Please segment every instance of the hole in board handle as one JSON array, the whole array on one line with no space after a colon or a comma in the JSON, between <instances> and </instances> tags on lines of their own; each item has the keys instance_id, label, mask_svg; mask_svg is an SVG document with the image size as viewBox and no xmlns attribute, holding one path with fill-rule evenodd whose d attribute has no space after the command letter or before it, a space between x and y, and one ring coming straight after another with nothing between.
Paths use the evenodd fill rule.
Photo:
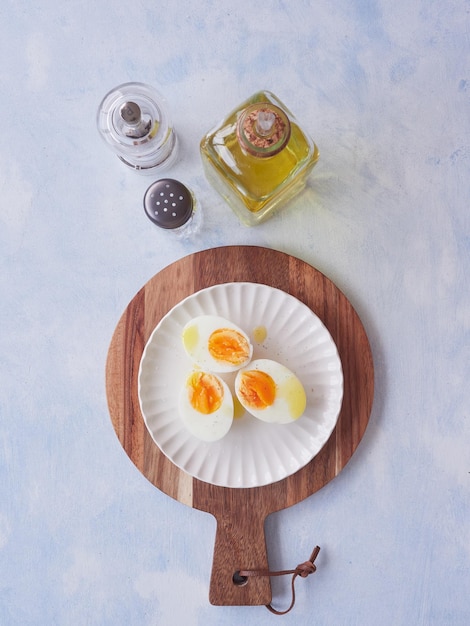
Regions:
<instances>
[{"instance_id":1,"label":"hole in board handle","mask_svg":"<svg viewBox=\"0 0 470 626\"><path fill-rule=\"evenodd\" d=\"M235 585L240 587L246 585L248 581L248 577L240 575L240 571L238 569L233 575L232 580Z\"/></svg>"}]
</instances>

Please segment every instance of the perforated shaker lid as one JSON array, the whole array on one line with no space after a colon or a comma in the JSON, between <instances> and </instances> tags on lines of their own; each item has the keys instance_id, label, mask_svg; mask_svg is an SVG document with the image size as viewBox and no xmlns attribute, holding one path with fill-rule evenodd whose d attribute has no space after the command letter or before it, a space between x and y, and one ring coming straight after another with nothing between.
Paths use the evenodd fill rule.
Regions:
<instances>
[{"instance_id":1,"label":"perforated shaker lid","mask_svg":"<svg viewBox=\"0 0 470 626\"><path fill-rule=\"evenodd\" d=\"M193 198L191 193L187 187L182 183L174 179L166 178L154 182L147 190L144 196L144 209L149 219L158 226L165 229L174 229L179 227L186 223L191 216L193 211Z\"/></svg>"}]
</instances>

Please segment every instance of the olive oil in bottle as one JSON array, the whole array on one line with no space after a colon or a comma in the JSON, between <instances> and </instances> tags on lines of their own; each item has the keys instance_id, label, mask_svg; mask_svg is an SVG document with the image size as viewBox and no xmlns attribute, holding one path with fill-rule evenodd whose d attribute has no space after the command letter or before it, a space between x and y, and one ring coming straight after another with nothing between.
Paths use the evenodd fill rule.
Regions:
<instances>
[{"instance_id":1,"label":"olive oil in bottle","mask_svg":"<svg viewBox=\"0 0 470 626\"><path fill-rule=\"evenodd\" d=\"M304 188L307 177L319 158L318 148L309 136L303 132L291 112L270 91L260 91L239 106L203 138L200 145L202 162L207 179L229 204L242 222L249 226L256 225L266 219L276 208L286 203Z\"/></svg>"}]
</instances>

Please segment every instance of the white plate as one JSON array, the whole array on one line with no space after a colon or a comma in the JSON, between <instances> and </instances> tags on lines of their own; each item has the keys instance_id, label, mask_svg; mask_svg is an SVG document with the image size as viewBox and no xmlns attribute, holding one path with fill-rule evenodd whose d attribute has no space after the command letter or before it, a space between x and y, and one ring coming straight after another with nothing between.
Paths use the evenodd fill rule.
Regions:
<instances>
[{"instance_id":1,"label":"white plate","mask_svg":"<svg viewBox=\"0 0 470 626\"><path fill-rule=\"evenodd\" d=\"M343 397L343 373L337 349L327 329L311 309L294 297L282 291L262 284L237 282L220 284L197 292L180 302L164 316L152 333L144 349L139 369L138 386L140 406L147 428L158 447L179 468L202 481L225 487L246 488L266 485L283 479L305 466L321 449L328 439L338 419ZM211 443L202 442L188 432L178 414L178 395L193 364L183 349L181 333L183 327L190 319L203 314L214 314L227 318L240 327L251 337L254 348L253 358L270 358L278 361L293 371L304 385L307 397L307 407L302 417L292 424L267 424L247 414L235 420L229 433L221 440ZM268 333L263 343L255 343L253 330L263 326ZM235 374L223 376L232 389Z\"/></svg>"}]
</instances>

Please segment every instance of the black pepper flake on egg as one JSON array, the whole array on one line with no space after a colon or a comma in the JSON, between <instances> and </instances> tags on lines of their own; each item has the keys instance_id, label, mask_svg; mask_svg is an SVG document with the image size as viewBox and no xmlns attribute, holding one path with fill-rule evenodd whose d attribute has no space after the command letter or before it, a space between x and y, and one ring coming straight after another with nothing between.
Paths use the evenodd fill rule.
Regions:
<instances>
[{"instance_id":1,"label":"black pepper flake on egg","mask_svg":"<svg viewBox=\"0 0 470 626\"><path fill-rule=\"evenodd\" d=\"M154 182L147 190L144 197L144 208L148 218L159 227L166 229L173 229L178 228L186 223L192 215L193 209L193 200L192 195L188 188L182 183L174 179L166 178Z\"/></svg>"}]
</instances>

